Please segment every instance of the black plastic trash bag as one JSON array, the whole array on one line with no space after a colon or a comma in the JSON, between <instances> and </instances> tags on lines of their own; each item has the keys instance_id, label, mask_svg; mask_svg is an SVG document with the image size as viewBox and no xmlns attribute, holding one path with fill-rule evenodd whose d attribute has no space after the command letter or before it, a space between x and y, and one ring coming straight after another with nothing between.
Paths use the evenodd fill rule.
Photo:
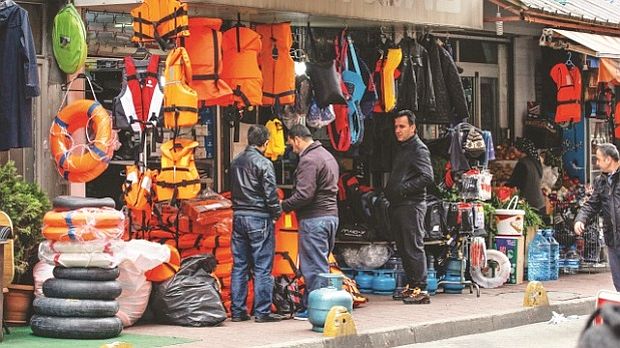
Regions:
<instances>
[{"instance_id":1,"label":"black plastic trash bag","mask_svg":"<svg viewBox=\"0 0 620 348\"><path fill-rule=\"evenodd\" d=\"M154 283L151 301L151 307L158 322L165 324L199 327L220 325L227 318L225 310L220 297L219 286L215 278L211 275L216 265L216 259L211 254L201 254L184 259L178 272L169 280L158 284Z\"/></svg>"}]
</instances>

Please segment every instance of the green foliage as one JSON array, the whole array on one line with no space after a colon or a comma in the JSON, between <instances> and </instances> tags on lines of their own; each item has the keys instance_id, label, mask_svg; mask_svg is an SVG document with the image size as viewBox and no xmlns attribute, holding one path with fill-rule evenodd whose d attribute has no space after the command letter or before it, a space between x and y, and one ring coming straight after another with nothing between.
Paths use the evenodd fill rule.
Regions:
<instances>
[{"instance_id":1,"label":"green foliage","mask_svg":"<svg viewBox=\"0 0 620 348\"><path fill-rule=\"evenodd\" d=\"M8 214L12 221L14 226L15 242L15 255L16 281L18 284L20 280L31 268L32 263L36 260L39 242L43 240L41 232L41 226L44 214L52 208L48 198L41 190L38 185L24 181L18 173L16 168L13 162L9 161L8 163L0 167L0 210Z\"/></svg>"}]
</instances>

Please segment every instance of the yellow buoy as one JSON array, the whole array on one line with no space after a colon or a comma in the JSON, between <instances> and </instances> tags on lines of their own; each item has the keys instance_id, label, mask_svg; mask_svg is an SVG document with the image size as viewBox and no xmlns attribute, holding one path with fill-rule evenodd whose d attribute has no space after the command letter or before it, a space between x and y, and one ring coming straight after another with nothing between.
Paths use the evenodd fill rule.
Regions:
<instances>
[{"instance_id":1,"label":"yellow buoy","mask_svg":"<svg viewBox=\"0 0 620 348\"><path fill-rule=\"evenodd\" d=\"M542 283L538 281L532 281L528 283L524 296L523 305L525 307L548 306L549 302L547 292L544 287Z\"/></svg>"},{"instance_id":2,"label":"yellow buoy","mask_svg":"<svg viewBox=\"0 0 620 348\"><path fill-rule=\"evenodd\" d=\"M328 313L325 320L325 324L323 334L326 337L336 337L352 335L356 335L357 333L356 326L353 319L351 314L347 310L344 306L333 306Z\"/></svg>"}]
</instances>

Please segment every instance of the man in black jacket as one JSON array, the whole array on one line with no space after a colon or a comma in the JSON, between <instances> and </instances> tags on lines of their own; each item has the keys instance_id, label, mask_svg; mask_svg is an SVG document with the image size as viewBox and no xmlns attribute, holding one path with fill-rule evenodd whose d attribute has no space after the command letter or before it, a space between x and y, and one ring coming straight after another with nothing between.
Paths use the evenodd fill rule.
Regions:
<instances>
[{"instance_id":1,"label":"man in black jacket","mask_svg":"<svg viewBox=\"0 0 620 348\"><path fill-rule=\"evenodd\" d=\"M396 138L399 143L392 167L391 173L385 189L385 194L390 203L390 223L398 252L401 257L408 282L406 289L400 294L395 294L394 299L402 299L404 303L409 304L430 303L430 298L426 290L426 259L423 240L425 234L424 223L426 212L426 187L433 182L433 172L429 150L416 133L415 114L407 109L398 113L394 120Z\"/></svg>"},{"instance_id":2,"label":"man in black jacket","mask_svg":"<svg viewBox=\"0 0 620 348\"><path fill-rule=\"evenodd\" d=\"M280 316L271 313L273 286L272 268L275 248L274 221L278 219L282 211L276 191L275 171L272 162L263 155L269 140L269 131L264 125L251 126L248 132L248 147L232 161L230 169L234 217L232 240L232 249L234 260L231 279L232 311L232 321L236 322L249 320L246 303L247 297L247 287L250 271L254 273L254 292L255 298L254 309L256 322L270 322L282 320Z\"/></svg>"},{"instance_id":3,"label":"man in black jacket","mask_svg":"<svg viewBox=\"0 0 620 348\"><path fill-rule=\"evenodd\" d=\"M597 163L603 174L596 178L593 184L593 192L589 199L582 206L575 220L574 230L577 235L581 235L584 232L585 224L592 222L590 220L600 213L603 217L604 233L605 242L608 248L608 257L614 285L617 291L620 291L620 185L619 181L620 171L620 155L615 145L606 143L597 145L596 157Z\"/></svg>"},{"instance_id":4,"label":"man in black jacket","mask_svg":"<svg viewBox=\"0 0 620 348\"><path fill-rule=\"evenodd\" d=\"M299 254L300 268L306 287L303 303L306 307L309 292L321 287L317 277L319 273L329 273L329 265L328 258L334 246L336 232L338 227L337 186L339 175L339 166L335 159L318 141L314 141L308 128L302 125L294 125L288 133L288 143L299 157L299 162L295 171L295 180L293 194L281 203L284 211L295 211L299 222ZM307 310L295 314L295 319L302 320L307 320Z\"/></svg>"}]
</instances>

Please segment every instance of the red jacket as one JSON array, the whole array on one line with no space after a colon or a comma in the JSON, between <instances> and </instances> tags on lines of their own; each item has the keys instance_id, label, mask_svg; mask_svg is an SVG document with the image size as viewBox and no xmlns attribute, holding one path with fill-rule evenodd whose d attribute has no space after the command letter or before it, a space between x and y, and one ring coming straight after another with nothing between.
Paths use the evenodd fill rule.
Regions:
<instances>
[{"instance_id":1,"label":"red jacket","mask_svg":"<svg viewBox=\"0 0 620 348\"><path fill-rule=\"evenodd\" d=\"M582 88L581 75L578 68L574 67L569 68L563 63L559 63L551 68L550 75L556 84L557 88L557 105L555 119L555 123L572 122L579 122L581 119L581 92Z\"/></svg>"}]
</instances>

